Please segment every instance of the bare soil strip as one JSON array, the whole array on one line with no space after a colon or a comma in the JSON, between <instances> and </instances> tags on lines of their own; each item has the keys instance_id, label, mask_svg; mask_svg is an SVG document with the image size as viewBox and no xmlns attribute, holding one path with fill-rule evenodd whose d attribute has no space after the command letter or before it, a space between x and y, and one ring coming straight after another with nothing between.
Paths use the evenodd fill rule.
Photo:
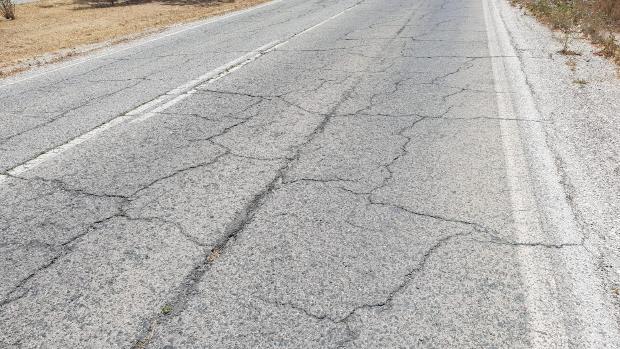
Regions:
<instances>
[{"instance_id":1,"label":"bare soil strip","mask_svg":"<svg viewBox=\"0 0 620 349\"><path fill-rule=\"evenodd\" d=\"M71 0L43 0L31 3L16 5L16 20L0 20L0 78L29 68L95 49L105 44L115 43L166 28L174 24L188 22L241 9L265 2L268 0L237 0L225 2L206 0L199 1L187 0L170 0L147 2L130 2L117 4L113 6L101 7L77 3Z\"/></svg>"}]
</instances>

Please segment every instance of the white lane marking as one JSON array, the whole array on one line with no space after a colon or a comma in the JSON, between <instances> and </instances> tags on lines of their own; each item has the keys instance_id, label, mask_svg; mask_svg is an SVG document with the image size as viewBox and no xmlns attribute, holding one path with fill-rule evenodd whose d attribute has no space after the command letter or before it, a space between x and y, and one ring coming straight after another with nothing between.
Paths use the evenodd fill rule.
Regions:
<instances>
[{"instance_id":1,"label":"white lane marking","mask_svg":"<svg viewBox=\"0 0 620 349\"><path fill-rule=\"evenodd\" d=\"M304 30L289 37L284 42L274 41L204 74L199 77L173 89L162 95L130 111L92 129L86 133L79 136L66 143L52 149L7 171L9 175L17 176L42 164L56 157L70 149L88 140L113 127L126 122L134 123L146 120L154 115L167 109L193 94L198 86L216 81L267 53L272 51L298 36L308 32L338 17L356 7L358 3ZM2 183L6 176L0 176L0 183Z\"/></svg>"},{"instance_id":2,"label":"white lane marking","mask_svg":"<svg viewBox=\"0 0 620 349\"><path fill-rule=\"evenodd\" d=\"M141 122L148 119L158 113L164 111L183 100L195 92L198 86L210 83L220 79L255 60L259 57L271 51L281 41L274 41L249 53L196 78L170 91L152 102L157 101L157 103L153 103L156 107L136 118L130 121L130 123ZM143 113L146 110L138 108L134 111L131 111L127 114L136 115Z\"/></svg>"},{"instance_id":3,"label":"white lane marking","mask_svg":"<svg viewBox=\"0 0 620 349\"><path fill-rule=\"evenodd\" d=\"M25 77L14 80L10 79L6 82L0 85L0 89L9 86L61 70L79 65L93 60L102 58L121 52L148 44L168 37L173 36L198 28L257 10L280 2L284 0L271 0L271 1L250 8L211 18L189 26L184 26L180 29L165 34L161 34L149 39L137 41L116 49L111 49L99 54L94 53L86 58L77 60L51 69L47 69L39 73L32 74Z\"/></svg>"},{"instance_id":4,"label":"white lane marking","mask_svg":"<svg viewBox=\"0 0 620 349\"><path fill-rule=\"evenodd\" d=\"M297 33L290 37L286 40L275 46L273 49L276 49L283 46L288 43L291 39L309 32L330 21L339 17L345 13L351 10L359 5L359 3L357 3L353 5L330 17L298 33Z\"/></svg>"},{"instance_id":5,"label":"white lane marking","mask_svg":"<svg viewBox=\"0 0 620 349\"><path fill-rule=\"evenodd\" d=\"M212 81L229 73L233 68L245 65L271 50L279 41L274 41L215 69L174 89L159 97L143 105L98 126L66 143L52 149L30 160L7 171L9 175L17 176L40 165L45 162L50 160L84 142L95 137L105 131L113 127L128 121L142 121L147 119L156 113L164 110L181 101L194 91L197 86Z\"/></svg>"},{"instance_id":6,"label":"white lane marking","mask_svg":"<svg viewBox=\"0 0 620 349\"><path fill-rule=\"evenodd\" d=\"M276 41L270 43L252 52L211 71L174 89L157 99L147 103L151 107L151 103L159 106L137 118L133 119L131 123L144 121L152 116L169 108L186 98L191 94L195 92L195 88L200 85L207 84L218 80L238 69L250 63L259 57L280 47L289 42L294 38L315 29L324 24L342 15L358 5L358 3L302 31L292 35L282 42ZM133 115L142 113L149 108L140 107L130 112ZM176 96L166 102L165 102L171 96Z\"/></svg>"},{"instance_id":7,"label":"white lane marking","mask_svg":"<svg viewBox=\"0 0 620 349\"><path fill-rule=\"evenodd\" d=\"M613 317L598 291L601 291L600 281L593 273L595 265L585 248L575 247L567 251L549 251L544 249L518 248L517 252L520 260L520 270L526 286L526 304L528 308L531 348L567 347L571 343L580 347L600 348L617 345L617 330L612 322ZM581 236L564 194L551 152L547 146L544 126L539 123L520 124L515 120L500 120L500 128L504 150L507 175L513 209L514 225L519 242L558 241L562 243L581 243ZM495 84L497 105L500 116L513 119L541 119L519 60L494 0L482 0ZM512 91L512 93L502 93L498 91Z\"/></svg>"}]
</instances>

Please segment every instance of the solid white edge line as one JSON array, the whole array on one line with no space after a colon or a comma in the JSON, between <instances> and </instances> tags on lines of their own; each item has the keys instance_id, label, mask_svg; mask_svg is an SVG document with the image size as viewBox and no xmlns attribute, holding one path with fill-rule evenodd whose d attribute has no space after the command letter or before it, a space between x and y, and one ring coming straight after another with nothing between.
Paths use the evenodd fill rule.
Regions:
<instances>
[{"instance_id":1,"label":"solid white edge line","mask_svg":"<svg viewBox=\"0 0 620 349\"><path fill-rule=\"evenodd\" d=\"M538 348L565 347L571 341L580 341L574 345L591 348L614 347L618 344L618 332L609 313L610 310L600 292L601 288L600 281L593 272L596 266L588 252L580 245L581 235L564 194L551 152L547 145L545 132L541 123L520 124L516 119L541 119L535 101L500 13L496 6L496 0L482 0L496 91L498 111L513 116L513 120L500 120L500 127L512 204L514 222L517 238L524 242L544 241L551 238L562 243L576 244L571 249L554 251L527 247L517 249L520 261L520 269L526 285L526 303L528 307L531 347ZM498 91L513 91L509 95Z\"/></svg>"},{"instance_id":2,"label":"solid white edge line","mask_svg":"<svg viewBox=\"0 0 620 349\"><path fill-rule=\"evenodd\" d=\"M525 287L525 302L528 312L528 337L532 348L543 348L553 344L554 338L565 338L566 334L561 319L556 316L556 311L559 306L548 290L549 286L555 286L546 283L544 272L549 269L541 266L540 270L533 270L530 265L534 263L541 263L535 252L528 249L518 249L519 268ZM507 178L510 194L515 231L517 240L522 241L527 241L531 234L542 230L535 213L536 208L527 178L529 177L525 161L516 121L499 121ZM501 57L504 53L498 42L496 24L492 17L489 8L488 0L482 0L483 9L487 32L488 44L493 73L498 114L499 118L516 119L517 117L513 107L510 93L499 93L511 91L511 84L507 80L504 64L504 59L494 57ZM550 283L554 279L549 277Z\"/></svg>"}]
</instances>

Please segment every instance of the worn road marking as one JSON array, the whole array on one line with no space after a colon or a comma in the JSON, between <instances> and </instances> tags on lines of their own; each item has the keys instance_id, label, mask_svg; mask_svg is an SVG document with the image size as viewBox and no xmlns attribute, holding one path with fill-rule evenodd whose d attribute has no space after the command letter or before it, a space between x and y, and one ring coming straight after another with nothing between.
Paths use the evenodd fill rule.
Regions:
<instances>
[{"instance_id":1,"label":"worn road marking","mask_svg":"<svg viewBox=\"0 0 620 349\"><path fill-rule=\"evenodd\" d=\"M513 119L499 121L505 157L505 163L510 193L516 237L520 242L535 243L552 239L560 244L577 244L569 251L548 251L543 248L522 247L517 250L520 263L520 270L526 286L526 303L529 316L529 335L532 348L567 347L570 343L582 347L613 347L618 335L607 306L600 293L600 281L593 272L596 268L588 252L581 246L582 238L559 180L553 156L546 143L546 134L541 123L519 123L521 119L541 119L536 104L500 13L496 7L495 0L482 0L495 85L498 112L501 117ZM502 93L498 91L511 91L511 93Z\"/></svg>"},{"instance_id":2,"label":"worn road marking","mask_svg":"<svg viewBox=\"0 0 620 349\"><path fill-rule=\"evenodd\" d=\"M164 111L183 100L195 92L198 86L210 83L217 80L246 65L272 50L280 41L274 41L259 48L224 65L219 67L196 78L141 106L127 113L128 116L141 115L129 121L131 123L140 122L146 120L156 114Z\"/></svg>"},{"instance_id":3,"label":"worn road marking","mask_svg":"<svg viewBox=\"0 0 620 349\"><path fill-rule=\"evenodd\" d=\"M17 176L44 163L56 157L70 149L86 141L95 137L105 131L116 126L129 121L142 121L147 119L156 113L164 110L181 101L194 91L197 86L221 77L229 73L236 67L239 67L249 63L267 52L276 45L279 41L274 41L215 69L172 90L151 101L108 121L73 139L7 171L8 175ZM2 177L0 177L1 184Z\"/></svg>"},{"instance_id":4,"label":"worn road marking","mask_svg":"<svg viewBox=\"0 0 620 349\"><path fill-rule=\"evenodd\" d=\"M312 31L315 29L328 22L339 17L349 11L358 6L361 2L357 2L349 7L334 15L310 27L309 27L302 31L293 35L286 40L280 43L273 48L275 49L285 45L286 44L291 40L296 37Z\"/></svg>"},{"instance_id":5,"label":"worn road marking","mask_svg":"<svg viewBox=\"0 0 620 349\"><path fill-rule=\"evenodd\" d=\"M109 129L126 122L132 123L144 121L180 102L195 92L198 86L213 82L250 63L260 57L287 43L297 36L307 33L353 9L361 3L359 2L312 26L290 36L285 41L274 41L259 48L187 82L148 102L134 109L108 121L73 139L68 142L47 151L7 171L8 175L17 176L42 164L77 146ZM0 176L0 184L6 180L6 176Z\"/></svg>"}]
</instances>

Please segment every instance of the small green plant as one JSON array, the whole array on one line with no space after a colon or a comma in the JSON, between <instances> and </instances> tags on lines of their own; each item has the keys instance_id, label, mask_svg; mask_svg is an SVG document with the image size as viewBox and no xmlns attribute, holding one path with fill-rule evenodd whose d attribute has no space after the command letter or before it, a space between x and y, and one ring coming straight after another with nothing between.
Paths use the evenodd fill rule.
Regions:
<instances>
[{"instance_id":1,"label":"small green plant","mask_svg":"<svg viewBox=\"0 0 620 349\"><path fill-rule=\"evenodd\" d=\"M563 35L562 42L563 46L559 53L567 55L575 55L574 51L570 50L569 46L572 38L578 30L579 18L571 3L557 3L551 13L551 20L554 28L560 30Z\"/></svg>"},{"instance_id":2,"label":"small green plant","mask_svg":"<svg viewBox=\"0 0 620 349\"><path fill-rule=\"evenodd\" d=\"M13 0L0 0L0 15L6 19L10 20L14 20L15 18L15 4L11 1Z\"/></svg>"},{"instance_id":3,"label":"small green plant","mask_svg":"<svg viewBox=\"0 0 620 349\"><path fill-rule=\"evenodd\" d=\"M173 311L173 307L169 304L165 304L161 309L161 313L164 315L167 315L171 313Z\"/></svg>"}]
</instances>

